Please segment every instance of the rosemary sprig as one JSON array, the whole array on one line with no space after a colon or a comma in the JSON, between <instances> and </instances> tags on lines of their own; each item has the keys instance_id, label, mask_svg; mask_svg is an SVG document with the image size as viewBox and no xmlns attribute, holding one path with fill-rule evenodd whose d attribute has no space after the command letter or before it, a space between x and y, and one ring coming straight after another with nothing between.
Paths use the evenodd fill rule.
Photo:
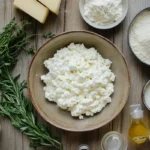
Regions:
<instances>
[{"instance_id":1,"label":"rosemary sprig","mask_svg":"<svg viewBox=\"0 0 150 150\"><path fill-rule=\"evenodd\" d=\"M17 62L17 57L18 55L24 48L29 41L30 38L33 37L33 33L26 37L26 33L24 29L27 24L30 24L26 21L22 21L22 25L18 25L14 22L14 18L13 20L11 20L9 24L8 24L4 27L2 32L0 32L0 86L0 115L2 115L8 117L12 123L13 126L28 136L32 141L30 145L32 147L45 146L49 147L53 147L60 150L62 149L62 146L58 139L43 125L38 124L35 116L34 115L34 111L31 102L24 96L23 91L26 87L26 83L25 81L21 82L21 83L17 81L18 77L14 78L11 75L11 71L16 64Z\"/></svg>"},{"instance_id":2,"label":"rosemary sprig","mask_svg":"<svg viewBox=\"0 0 150 150\"><path fill-rule=\"evenodd\" d=\"M29 48L27 51L29 54L34 55L36 52L37 51L33 48Z\"/></svg>"},{"instance_id":3,"label":"rosemary sprig","mask_svg":"<svg viewBox=\"0 0 150 150\"><path fill-rule=\"evenodd\" d=\"M17 80L19 76L18 76L15 78L11 77L11 75L7 69L5 69L1 75L3 79L2 80L0 83L0 89L1 93L0 102L0 114L9 118L12 123L13 126L22 132L29 137L32 141L30 145L31 147L44 146L50 147L54 147L58 149L61 149L62 147L61 143L56 140L54 140L58 138L50 136L53 134L44 126L38 124L34 114L34 111L31 102L24 96L23 91L26 87L26 82L24 81L20 83Z\"/></svg>"},{"instance_id":4,"label":"rosemary sprig","mask_svg":"<svg viewBox=\"0 0 150 150\"><path fill-rule=\"evenodd\" d=\"M48 38L52 38L56 35L50 32L47 33L43 34L43 36L46 40Z\"/></svg>"}]
</instances>

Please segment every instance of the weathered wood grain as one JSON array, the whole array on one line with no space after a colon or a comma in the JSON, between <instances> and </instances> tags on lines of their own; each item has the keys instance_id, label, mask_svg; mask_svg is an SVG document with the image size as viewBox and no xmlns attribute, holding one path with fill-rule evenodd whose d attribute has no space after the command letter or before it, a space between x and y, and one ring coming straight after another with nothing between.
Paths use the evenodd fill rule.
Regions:
<instances>
[{"instance_id":1,"label":"weathered wood grain","mask_svg":"<svg viewBox=\"0 0 150 150\"><path fill-rule=\"evenodd\" d=\"M149 72L147 67L141 64L135 57L131 52L127 43L127 31L130 23L136 14L141 10L149 6L150 6L150 1L148 0L144 0L142 1L138 0L136 1L133 0L129 1L129 12L127 17L123 25L123 44L122 42L123 48L123 52L126 58L128 64L131 77L131 89L129 99L126 106L123 111L122 120L122 131L124 135L127 135L127 131L130 123L129 110L129 105L133 104L142 103L141 96L141 94L143 86L149 78L147 78L147 72ZM140 149L145 150L149 150L150 144L150 143L148 143L141 146L143 147L139 147L133 144L129 143L129 150L138 150ZM145 117L149 116L148 115L148 113L145 108ZM146 73L144 70L147 68L147 69Z\"/></svg>"},{"instance_id":2,"label":"weathered wood grain","mask_svg":"<svg viewBox=\"0 0 150 150\"><path fill-rule=\"evenodd\" d=\"M27 15L18 10L14 10L12 6L13 0L0 0L0 29L7 23L15 16L17 22L19 22L23 19L26 19L32 22L32 27L28 28L27 31L32 32L34 31L38 36L32 40L30 45L36 49L38 49L46 40L39 35L50 31L57 35L61 33L66 31L79 30L87 30L95 32L102 35L106 37L116 44L123 53L126 59L128 64L131 77L131 89L129 99L123 111L109 124L104 127L99 129L95 131L84 133L73 133L59 130L54 127L50 126L54 132L59 132L62 136L64 146L64 150L76 150L80 144L86 144L90 145L91 150L100 150L100 142L103 135L107 132L111 130L122 132L125 137L127 137L127 133L130 122L129 109L129 105L137 103L142 103L141 98L141 93L143 86L150 78L150 68L140 63L134 56L131 52L128 46L127 41L127 31L130 23L135 15L141 10L149 6L150 6L150 0L129 0L129 11L127 16L123 23L117 27L111 30L103 31L94 29L86 24L81 17L79 12L78 3L79 0L62 0L62 3L60 13L58 17L52 14L49 16L45 25L42 25ZM0 117L0 123L2 126L2 132L0 140L0 150L29 150L29 139L21 133L12 127L11 123L5 118ZM21 81L27 78L28 67L32 57L23 52L19 57L19 62L14 71L14 75L21 73ZM150 150L150 142L140 146L137 146L129 142L128 150ZM145 112L145 120L150 128L150 112L144 108ZM49 125L44 121L39 116L39 121L43 123ZM37 148L37 150L48 150L48 148Z\"/></svg>"}]
</instances>

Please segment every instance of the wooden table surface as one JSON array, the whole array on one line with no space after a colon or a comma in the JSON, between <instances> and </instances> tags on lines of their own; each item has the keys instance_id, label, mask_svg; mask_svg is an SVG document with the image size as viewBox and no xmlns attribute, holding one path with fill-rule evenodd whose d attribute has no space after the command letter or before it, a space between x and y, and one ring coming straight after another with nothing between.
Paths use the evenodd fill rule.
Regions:
<instances>
[{"instance_id":1,"label":"wooden table surface","mask_svg":"<svg viewBox=\"0 0 150 150\"><path fill-rule=\"evenodd\" d=\"M80 16L78 4L79 0L62 0L61 10L59 16L57 17L52 14L50 14L47 20L46 24L42 25L27 15L17 10L12 7L13 0L0 0L0 29L7 23L15 16L17 22L23 19L26 19L32 22L32 28L27 29L30 33L34 31L37 34L41 34L46 33L50 31L57 35L61 33L66 31L79 30L87 30L95 32L104 36L108 38L120 48L125 56L127 61L131 77L131 81L132 85L131 87L129 99L123 111L110 123L104 127L99 129L95 131L84 133L74 133L62 131L53 127L49 125L54 131L59 132L62 136L64 146L64 150L76 150L79 145L83 143L88 144L92 150L100 150L100 142L103 135L107 132L113 130L121 132L125 136L127 137L128 129L130 122L129 109L129 105L137 103L142 103L141 96L141 92L144 85L150 78L150 67L144 65L139 62L131 52L127 43L127 32L129 25L136 14L141 10L145 8L150 6L150 0L129 0L129 9L128 14L124 22L117 27L111 30L103 31L94 29L87 25ZM2 127L2 131L0 139L0 150L32 150L29 147L29 139L21 133L12 127L11 123L6 118L0 117L0 123ZM21 73L21 80L25 79L26 81L27 77L28 68L31 58L32 57L23 52L19 57L19 62L17 66L14 71L14 74L18 74ZM150 150L150 142L140 146L137 146L129 142L128 150ZM40 36L36 36L36 38L32 41L30 45L37 49L47 41ZM145 118L148 125L150 126L150 112L144 107L145 113ZM49 150L46 148L38 148L35 150ZM45 122L39 117L40 122Z\"/></svg>"}]
</instances>

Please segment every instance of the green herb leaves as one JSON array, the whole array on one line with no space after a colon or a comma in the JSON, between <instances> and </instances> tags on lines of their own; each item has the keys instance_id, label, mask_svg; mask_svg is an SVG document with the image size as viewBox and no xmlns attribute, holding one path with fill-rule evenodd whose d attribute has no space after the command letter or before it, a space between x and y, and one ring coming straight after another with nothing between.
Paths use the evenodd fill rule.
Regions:
<instances>
[{"instance_id":1,"label":"green herb leaves","mask_svg":"<svg viewBox=\"0 0 150 150\"><path fill-rule=\"evenodd\" d=\"M5 116L9 118L13 126L22 132L30 138L31 140L30 146L32 147L45 146L49 147L53 147L59 150L63 149L61 144L57 138L53 136L49 130L44 126L40 124L38 124L35 116L33 107L30 101L24 95L23 91L26 87L26 83L25 81L21 82L18 82L18 80L19 76L18 76L14 78L11 76L11 71L16 64L17 62L17 57L20 51L23 50L26 45L29 41L28 40L33 37L33 33L28 36L27 36L25 31L24 28L27 24L30 24L26 21L22 21L22 25L18 25L14 22L14 18L13 20L11 20L9 24L4 27L2 32L0 32L0 86L0 115ZM34 50L29 48L28 52L34 52Z\"/></svg>"},{"instance_id":2,"label":"green herb leaves","mask_svg":"<svg viewBox=\"0 0 150 150\"><path fill-rule=\"evenodd\" d=\"M17 25L14 21L14 19L12 19L9 24L8 24L4 27L2 32L0 32L0 64L0 68L4 67L5 66L12 66L16 64L17 58L16 58L20 51L24 49L25 45L30 41L28 40L34 36L35 35L31 34L28 36L26 36L26 34L25 29L24 31L25 26L29 24L27 21L23 21L21 25Z\"/></svg>"},{"instance_id":3,"label":"green herb leaves","mask_svg":"<svg viewBox=\"0 0 150 150\"><path fill-rule=\"evenodd\" d=\"M27 51L28 53L32 55L36 53L36 50L33 48L29 48Z\"/></svg>"},{"instance_id":4,"label":"green herb leaves","mask_svg":"<svg viewBox=\"0 0 150 150\"><path fill-rule=\"evenodd\" d=\"M43 37L47 39L48 38L53 38L55 35L50 32L43 34Z\"/></svg>"},{"instance_id":5,"label":"green herb leaves","mask_svg":"<svg viewBox=\"0 0 150 150\"><path fill-rule=\"evenodd\" d=\"M31 146L33 147L42 146L54 147L58 149L61 149L62 147L61 143L51 137L50 133L47 128L42 125L39 125L37 122L35 117L34 116L34 111L31 102L24 96L23 91L26 87L26 82L24 81L20 83L17 80L19 76L15 78L12 78L11 75L7 69L3 71L3 79L0 83L1 98L0 99L0 114L4 116L7 116L11 121L13 126L28 136L32 141L30 145Z\"/></svg>"}]
</instances>

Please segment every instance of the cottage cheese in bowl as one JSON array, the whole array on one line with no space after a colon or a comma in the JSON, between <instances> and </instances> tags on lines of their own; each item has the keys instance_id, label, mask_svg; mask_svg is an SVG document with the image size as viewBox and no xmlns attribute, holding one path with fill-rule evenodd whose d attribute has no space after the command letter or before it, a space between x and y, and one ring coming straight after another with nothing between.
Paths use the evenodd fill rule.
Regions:
<instances>
[{"instance_id":1,"label":"cottage cheese in bowl","mask_svg":"<svg viewBox=\"0 0 150 150\"><path fill-rule=\"evenodd\" d=\"M45 67L50 71L45 75L41 76L41 80L43 80L46 85L44 88L45 94L46 99L57 104L57 106L64 110L70 111L73 117L78 117L83 120L84 116L92 116L97 113L101 111L108 103L111 103L111 96L114 91L114 86L113 82L115 81L115 77L114 73L110 69L112 63L109 59L105 59L99 54L95 48L87 48L82 44L76 44L72 43L68 46L63 48L56 53L53 58L50 58L44 62Z\"/></svg>"}]
</instances>

